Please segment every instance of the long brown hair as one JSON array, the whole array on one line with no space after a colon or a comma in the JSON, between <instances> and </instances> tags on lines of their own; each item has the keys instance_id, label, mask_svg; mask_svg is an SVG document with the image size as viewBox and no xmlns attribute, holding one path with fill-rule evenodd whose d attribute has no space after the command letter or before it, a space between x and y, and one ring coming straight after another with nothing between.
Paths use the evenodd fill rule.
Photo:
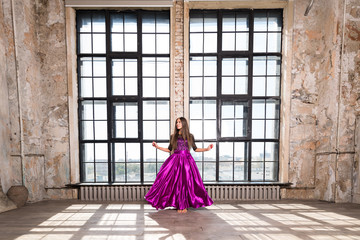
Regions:
<instances>
[{"instance_id":1,"label":"long brown hair","mask_svg":"<svg viewBox=\"0 0 360 240\"><path fill-rule=\"evenodd\" d=\"M185 142L186 139L187 141L189 150L193 143L193 138L189 130L189 126L186 119L184 117L180 117L175 120L175 125L174 132L171 136L170 143L172 147L173 151L177 149L177 142L179 135L179 129L177 129L176 124L179 118L182 124L181 133L182 131L181 135Z\"/></svg>"}]
</instances>

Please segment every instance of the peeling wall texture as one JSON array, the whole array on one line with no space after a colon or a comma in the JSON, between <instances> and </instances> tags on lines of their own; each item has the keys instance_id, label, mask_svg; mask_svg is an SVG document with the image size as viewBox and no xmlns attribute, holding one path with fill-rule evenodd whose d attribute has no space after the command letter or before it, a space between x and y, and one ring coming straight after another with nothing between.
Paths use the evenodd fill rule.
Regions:
<instances>
[{"instance_id":1,"label":"peeling wall texture","mask_svg":"<svg viewBox=\"0 0 360 240\"><path fill-rule=\"evenodd\" d=\"M290 121L281 123L282 129L286 126L290 128L289 141L280 143L289 148L289 156L281 160L287 173L286 178L292 185L287 189L282 191L282 198L307 199L316 199L334 202L351 202L360 203L360 59L360 0L316 0L308 16L303 16L309 0L289 0L295 8L287 8L292 14L283 16L293 16L286 36L291 38L290 44L291 72L287 72L286 86L292 85L289 89L291 111L283 111ZM25 185L29 191L29 201L33 202L45 199L63 199L76 198L76 191L65 188L70 181L70 173L79 172L79 169L70 169L70 154L69 123L68 80L66 21L64 0L0 0L0 81L0 143L0 180L4 193L13 185ZM174 98L175 106L173 119L184 115L184 84L184 67L187 62L184 46L184 25L187 8L183 1L174 1L173 46L172 58L174 69ZM224 1L219 6L227 8L240 2ZM217 3L212 3L198 2L197 6ZM255 1L258 8L262 1Z\"/></svg>"}]
</instances>

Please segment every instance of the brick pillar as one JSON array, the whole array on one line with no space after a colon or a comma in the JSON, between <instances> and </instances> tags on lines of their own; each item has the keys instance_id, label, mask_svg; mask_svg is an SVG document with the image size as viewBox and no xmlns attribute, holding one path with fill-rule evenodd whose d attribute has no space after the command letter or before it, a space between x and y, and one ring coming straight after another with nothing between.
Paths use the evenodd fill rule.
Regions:
<instances>
[{"instance_id":1,"label":"brick pillar","mask_svg":"<svg viewBox=\"0 0 360 240\"><path fill-rule=\"evenodd\" d=\"M175 5L175 41L174 64L174 68L175 72L174 76L175 96L174 95L175 103L175 119L184 115L184 0L176 0Z\"/></svg>"}]
</instances>

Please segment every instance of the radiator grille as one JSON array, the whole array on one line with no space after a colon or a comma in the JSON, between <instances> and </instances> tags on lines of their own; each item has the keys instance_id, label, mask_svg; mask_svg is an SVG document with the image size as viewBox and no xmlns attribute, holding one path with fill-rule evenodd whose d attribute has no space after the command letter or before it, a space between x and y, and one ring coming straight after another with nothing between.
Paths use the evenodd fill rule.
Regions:
<instances>
[{"instance_id":1,"label":"radiator grille","mask_svg":"<svg viewBox=\"0 0 360 240\"><path fill-rule=\"evenodd\" d=\"M210 197L215 201L244 200L280 200L280 186L254 185L205 185L206 189ZM149 190L151 186L80 186L80 200L99 201L143 201L146 194Z\"/></svg>"}]
</instances>

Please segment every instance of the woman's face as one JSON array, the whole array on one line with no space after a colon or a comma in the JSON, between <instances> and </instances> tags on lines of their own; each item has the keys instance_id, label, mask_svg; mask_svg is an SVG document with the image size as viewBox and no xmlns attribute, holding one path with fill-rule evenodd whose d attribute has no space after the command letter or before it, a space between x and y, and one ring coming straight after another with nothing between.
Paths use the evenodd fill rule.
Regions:
<instances>
[{"instance_id":1,"label":"woman's face","mask_svg":"<svg viewBox=\"0 0 360 240\"><path fill-rule=\"evenodd\" d=\"M180 119L177 119L176 122L176 126L179 131L182 127L182 123Z\"/></svg>"}]
</instances>

